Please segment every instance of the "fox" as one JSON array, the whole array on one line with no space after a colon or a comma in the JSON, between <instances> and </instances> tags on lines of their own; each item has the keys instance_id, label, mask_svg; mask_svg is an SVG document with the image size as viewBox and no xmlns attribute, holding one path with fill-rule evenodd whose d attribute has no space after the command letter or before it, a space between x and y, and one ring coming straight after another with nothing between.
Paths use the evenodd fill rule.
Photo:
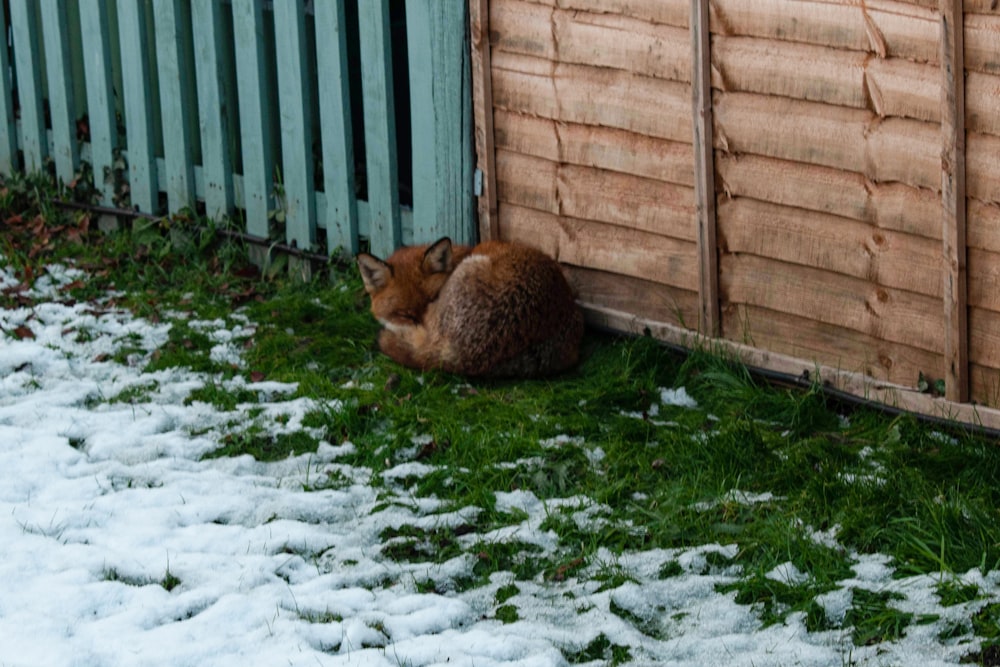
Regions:
<instances>
[{"instance_id":1,"label":"fox","mask_svg":"<svg viewBox=\"0 0 1000 667\"><path fill-rule=\"evenodd\" d=\"M371 299L371 313L382 326L378 336L378 348L399 364L422 371L434 369L474 378L543 377L567 371L577 364L584 327L583 315L560 264L537 248L517 243L491 240L472 246L454 244L445 236L432 244L401 247L385 260L368 253L359 253L357 262L365 290Z\"/></svg>"}]
</instances>

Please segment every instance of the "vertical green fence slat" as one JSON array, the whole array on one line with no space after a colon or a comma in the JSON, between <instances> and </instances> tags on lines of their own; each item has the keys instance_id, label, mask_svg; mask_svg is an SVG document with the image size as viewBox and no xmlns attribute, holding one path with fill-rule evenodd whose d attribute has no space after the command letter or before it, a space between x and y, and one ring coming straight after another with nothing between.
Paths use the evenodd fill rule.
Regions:
<instances>
[{"instance_id":1,"label":"vertical green fence slat","mask_svg":"<svg viewBox=\"0 0 1000 667\"><path fill-rule=\"evenodd\" d=\"M25 171L30 172L42 169L44 159L48 153L48 144L43 113L42 90L41 55L36 18L36 3L30 0L12 0L10 4L11 28L13 39L16 82L20 107L21 131L21 146L23 153Z\"/></svg>"},{"instance_id":2,"label":"vertical green fence slat","mask_svg":"<svg viewBox=\"0 0 1000 667\"><path fill-rule=\"evenodd\" d=\"M353 140L347 55L347 40L345 20L345 4L343 0L329 0L315 5L315 27L317 56L319 108L322 131L322 154L326 216L327 247L330 251L337 247L352 255L358 252L358 219L355 184Z\"/></svg>"},{"instance_id":3,"label":"vertical green fence slat","mask_svg":"<svg viewBox=\"0 0 1000 667\"><path fill-rule=\"evenodd\" d=\"M273 184L274 163L271 151L271 122L267 98L268 94L265 57L263 11L259 0L232 0L235 57L242 150L242 182L248 234L264 238L268 237L268 220Z\"/></svg>"},{"instance_id":4,"label":"vertical green fence slat","mask_svg":"<svg viewBox=\"0 0 1000 667\"><path fill-rule=\"evenodd\" d=\"M101 192L101 203L106 206L112 205L114 198L114 180L112 175L114 151L117 146L117 132L111 75L113 70L110 38L109 7L105 0L81 0L80 22L83 45L91 155L94 182Z\"/></svg>"},{"instance_id":5,"label":"vertical green fence slat","mask_svg":"<svg viewBox=\"0 0 1000 667\"><path fill-rule=\"evenodd\" d=\"M12 93L13 87L10 72L10 60L8 53L6 38L7 34L7 25L4 13L0 11L0 32L3 36L3 43L0 49L0 101L0 174L13 174L17 166L17 144L16 127Z\"/></svg>"},{"instance_id":6,"label":"vertical green fence slat","mask_svg":"<svg viewBox=\"0 0 1000 667\"><path fill-rule=\"evenodd\" d=\"M390 29L389 0L366 0L358 6L361 51L363 103L365 116L366 159L371 249L377 255L386 256L401 244L401 221L399 207L398 176Z\"/></svg>"},{"instance_id":7,"label":"vertical green fence slat","mask_svg":"<svg viewBox=\"0 0 1000 667\"><path fill-rule=\"evenodd\" d=\"M215 0L194 0L191 5L194 48L201 136L205 204L207 216L214 218L228 215L231 211L233 199L230 148L226 91L224 85L224 65L223 24L220 4Z\"/></svg>"},{"instance_id":8,"label":"vertical green fence slat","mask_svg":"<svg viewBox=\"0 0 1000 667\"><path fill-rule=\"evenodd\" d=\"M310 248L315 239L314 159L312 149L312 139L309 71L306 44L305 14L302 0L285 0L274 4L275 44L278 79L278 95L282 144L282 171L287 241L305 249Z\"/></svg>"},{"instance_id":9,"label":"vertical green fence slat","mask_svg":"<svg viewBox=\"0 0 1000 667\"><path fill-rule=\"evenodd\" d=\"M71 46L65 8L62 3L52 0L41 3L42 34L46 58L49 110L52 130L53 148L52 154L55 164L57 178L65 183L72 181L78 164L74 96L70 55L69 50Z\"/></svg>"},{"instance_id":10,"label":"vertical green fence slat","mask_svg":"<svg viewBox=\"0 0 1000 667\"><path fill-rule=\"evenodd\" d=\"M184 27L184 7L181 0L154 0L155 39L164 141L164 157L166 172L165 188L169 209L172 213L188 207L193 207L195 202L195 189L192 159L192 120L193 110L185 79L192 72L185 53L182 31Z\"/></svg>"},{"instance_id":11,"label":"vertical green fence slat","mask_svg":"<svg viewBox=\"0 0 1000 667\"><path fill-rule=\"evenodd\" d=\"M457 242L468 243L473 240L472 214L474 202L472 188L474 158L472 144L471 117L471 82L465 0L408 0L406 7L410 85L413 168L413 206L414 242L428 242L447 235Z\"/></svg>"},{"instance_id":12,"label":"vertical green fence slat","mask_svg":"<svg viewBox=\"0 0 1000 667\"><path fill-rule=\"evenodd\" d=\"M147 54L147 41L145 11L145 3L134 0L117 0L121 56L125 118L131 204L144 212L155 212L158 201L157 175L154 150L153 123L153 100Z\"/></svg>"}]
</instances>

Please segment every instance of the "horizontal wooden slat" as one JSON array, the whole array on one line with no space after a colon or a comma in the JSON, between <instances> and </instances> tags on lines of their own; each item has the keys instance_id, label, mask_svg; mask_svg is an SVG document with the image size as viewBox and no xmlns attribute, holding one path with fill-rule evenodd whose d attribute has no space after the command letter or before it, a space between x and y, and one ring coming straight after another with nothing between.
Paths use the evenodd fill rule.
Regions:
<instances>
[{"instance_id":1,"label":"horizontal wooden slat","mask_svg":"<svg viewBox=\"0 0 1000 667\"><path fill-rule=\"evenodd\" d=\"M633 313L662 322L691 329L696 328L699 310L698 293L671 286L612 272L568 266L567 274L579 302L591 304L598 304L618 310Z\"/></svg>"},{"instance_id":2,"label":"horizontal wooden slat","mask_svg":"<svg viewBox=\"0 0 1000 667\"><path fill-rule=\"evenodd\" d=\"M577 65L555 64L546 60L496 51L492 57L493 96L495 105L502 109L535 115L556 120L616 128L675 141L691 141L690 118L690 85L632 74L623 71Z\"/></svg>"},{"instance_id":3,"label":"horizontal wooden slat","mask_svg":"<svg viewBox=\"0 0 1000 667\"><path fill-rule=\"evenodd\" d=\"M723 313L723 330L728 339L849 371L861 373L876 379L908 386L916 386L921 372L933 378L940 377L943 366L943 356L917 348L895 344L855 331L838 326L759 307L742 305L725 309Z\"/></svg>"},{"instance_id":4,"label":"horizontal wooden slat","mask_svg":"<svg viewBox=\"0 0 1000 667\"><path fill-rule=\"evenodd\" d=\"M940 266L941 241L876 228L865 223L827 214L805 211L745 198L722 201L718 207L719 241L724 252L752 254L863 279L871 283L940 298L942 293L941 281L937 279Z\"/></svg>"},{"instance_id":5,"label":"horizontal wooden slat","mask_svg":"<svg viewBox=\"0 0 1000 667\"><path fill-rule=\"evenodd\" d=\"M741 35L812 44L873 53L883 57L896 57L935 64L939 62L937 14L934 10L898 2L871 0L865 3L841 2L825 2L821 0L801 0L794 2L783 0L712 0L712 32L725 35Z\"/></svg>"},{"instance_id":6,"label":"horizontal wooden slat","mask_svg":"<svg viewBox=\"0 0 1000 667\"><path fill-rule=\"evenodd\" d=\"M967 130L1000 136L1000 75L977 72L967 72L965 84L966 124Z\"/></svg>"},{"instance_id":7,"label":"horizontal wooden slat","mask_svg":"<svg viewBox=\"0 0 1000 667\"><path fill-rule=\"evenodd\" d=\"M497 110L494 114L495 139L497 147L553 161L593 167L693 187L692 144L664 140L606 127L581 125L573 123L558 123L549 119Z\"/></svg>"},{"instance_id":8,"label":"horizontal wooden slat","mask_svg":"<svg viewBox=\"0 0 1000 667\"><path fill-rule=\"evenodd\" d=\"M964 20L965 69L969 71L976 71L994 74L1000 74L1000 53L997 46L1000 29L1000 15L995 5L991 5L995 15L966 13ZM967 8L967 12L972 10Z\"/></svg>"},{"instance_id":9,"label":"horizontal wooden slat","mask_svg":"<svg viewBox=\"0 0 1000 667\"><path fill-rule=\"evenodd\" d=\"M939 351L943 341L943 312L939 299L878 285L866 280L840 275L814 268L784 263L751 255L724 255L720 259L720 287L724 304L750 304L848 328L878 338L935 352Z\"/></svg>"},{"instance_id":10,"label":"horizontal wooden slat","mask_svg":"<svg viewBox=\"0 0 1000 667\"><path fill-rule=\"evenodd\" d=\"M498 199L551 213L612 224L689 241L695 241L693 188L668 184L649 179L597 169L557 163L498 149L496 153Z\"/></svg>"},{"instance_id":11,"label":"horizontal wooden slat","mask_svg":"<svg viewBox=\"0 0 1000 667\"><path fill-rule=\"evenodd\" d=\"M573 266L597 269L677 287L694 292L697 288L697 261L696 248L693 243L624 227L551 214L501 201L499 208L501 237L510 240L515 239L540 248L560 261Z\"/></svg>"},{"instance_id":12,"label":"horizontal wooden slat","mask_svg":"<svg viewBox=\"0 0 1000 667\"><path fill-rule=\"evenodd\" d=\"M871 112L779 97L737 93L718 94L714 111L716 120L715 146L731 152L750 153L859 172L876 181L898 181L912 186L936 189L940 187L940 130L939 125L904 119L879 119Z\"/></svg>"},{"instance_id":13,"label":"horizontal wooden slat","mask_svg":"<svg viewBox=\"0 0 1000 667\"><path fill-rule=\"evenodd\" d=\"M1000 202L1000 154L1000 136L968 132L966 142L966 183L968 196L991 202Z\"/></svg>"},{"instance_id":14,"label":"horizontal wooden slat","mask_svg":"<svg viewBox=\"0 0 1000 667\"><path fill-rule=\"evenodd\" d=\"M970 308L968 321L969 339L969 360L983 366L1000 369L1000 312L979 308Z\"/></svg>"},{"instance_id":15,"label":"horizontal wooden slat","mask_svg":"<svg viewBox=\"0 0 1000 667\"><path fill-rule=\"evenodd\" d=\"M538 57L561 62L612 68L653 77L689 82L691 69L690 54L686 29L613 14L571 11L520 0L505 0L490 3L491 43L496 50Z\"/></svg>"},{"instance_id":16,"label":"horizontal wooden slat","mask_svg":"<svg viewBox=\"0 0 1000 667\"><path fill-rule=\"evenodd\" d=\"M972 363L969 370L970 386L970 401L978 405L983 405L994 409L1000 406L1000 369L992 368Z\"/></svg>"},{"instance_id":17,"label":"horizontal wooden slat","mask_svg":"<svg viewBox=\"0 0 1000 667\"><path fill-rule=\"evenodd\" d=\"M898 183L875 184L859 173L754 155L730 155L718 153L715 160L721 192L734 197L750 197L778 204L845 217L869 223L878 227L941 240L941 197L932 190L915 188Z\"/></svg>"},{"instance_id":18,"label":"horizontal wooden slat","mask_svg":"<svg viewBox=\"0 0 1000 667\"><path fill-rule=\"evenodd\" d=\"M967 268L970 278L968 286L968 304L1000 313L1000 253L974 248L967 248Z\"/></svg>"},{"instance_id":19,"label":"horizontal wooden slat","mask_svg":"<svg viewBox=\"0 0 1000 667\"><path fill-rule=\"evenodd\" d=\"M530 0L538 4L572 10L578 10L626 16L644 20L654 23L661 23L686 28L689 15L689 3L685 0ZM491 0L495 3L504 2L507 0Z\"/></svg>"},{"instance_id":20,"label":"horizontal wooden slat","mask_svg":"<svg viewBox=\"0 0 1000 667\"><path fill-rule=\"evenodd\" d=\"M967 199L967 246L1000 253L1000 204L990 204L974 199Z\"/></svg>"},{"instance_id":21,"label":"horizontal wooden slat","mask_svg":"<svg viewBox=\"0 0 1000 667\"><path fill-rule=\"evenodd\" d=\"M713 41L712 59L715 70L713 85L720 90L774 95L870 110L881 116L898 116L938 122L940 118L939 74L936 67L899 58L872 58L866 53L807 44L785 42L769 39L718 36Z\"/></svg>"}]
</instances>

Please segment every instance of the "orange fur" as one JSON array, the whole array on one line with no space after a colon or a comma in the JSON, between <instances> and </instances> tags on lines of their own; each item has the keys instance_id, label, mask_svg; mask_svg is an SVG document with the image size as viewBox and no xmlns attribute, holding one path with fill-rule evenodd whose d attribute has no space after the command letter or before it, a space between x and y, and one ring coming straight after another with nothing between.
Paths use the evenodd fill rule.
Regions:
<instances>
[{"instance_id":1,"label":"orange fur","mask_svg":"<svg viewBox=\"0 0 1000 667\"><path fill-rule=\"evenodd\" d=\"M435 368L469 376L503 377L508 376L531 377L561 372L576 364L583 330L583 318L559 264L540 251L520 244L491 241L473 247L453 246L447 237L434 244L401 248L384 261L363 252L357 259L366 290L372 298L372 313L384 327L379 336L379 349L402 365L419 369Z\"/></svg>"}]
</instances>

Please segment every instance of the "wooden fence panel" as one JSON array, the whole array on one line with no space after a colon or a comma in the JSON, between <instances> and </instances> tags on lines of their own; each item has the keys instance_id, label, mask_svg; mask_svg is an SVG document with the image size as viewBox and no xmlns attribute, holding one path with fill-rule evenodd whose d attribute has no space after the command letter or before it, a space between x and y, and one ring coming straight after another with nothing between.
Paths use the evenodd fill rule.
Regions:
<instances>
[{"instance_id":1,"label":"wooden fence panel","mask_svg":"<svg viewBox=\"0 0 1000 667\"><path fill-rule=\"evenodd\" d=\"M250 236L288 242L304 250L356 254L366 235L373 251L388 255L402 242L427 242L446 233L462 244L474 240L473 168L469 39L465 0L355 3L351 0L266 2L255 0L94 0L34 2L30 0L0 0L11 21L12 49L0 52L0 172L40 171L52 163L60 181L75 179L81 159L90 161L100 202L156 214L203 206L209 217L241 217ZM397 102L400 113L411 113L414 133L396 133ZM367 155L355 155L361 129L363 116ZM410 45L393 57L393 41ZM123 188L117 169L126 168L128 185ZM410 96L396 100L408 83Z\"/></svg>"}]
</instances>

